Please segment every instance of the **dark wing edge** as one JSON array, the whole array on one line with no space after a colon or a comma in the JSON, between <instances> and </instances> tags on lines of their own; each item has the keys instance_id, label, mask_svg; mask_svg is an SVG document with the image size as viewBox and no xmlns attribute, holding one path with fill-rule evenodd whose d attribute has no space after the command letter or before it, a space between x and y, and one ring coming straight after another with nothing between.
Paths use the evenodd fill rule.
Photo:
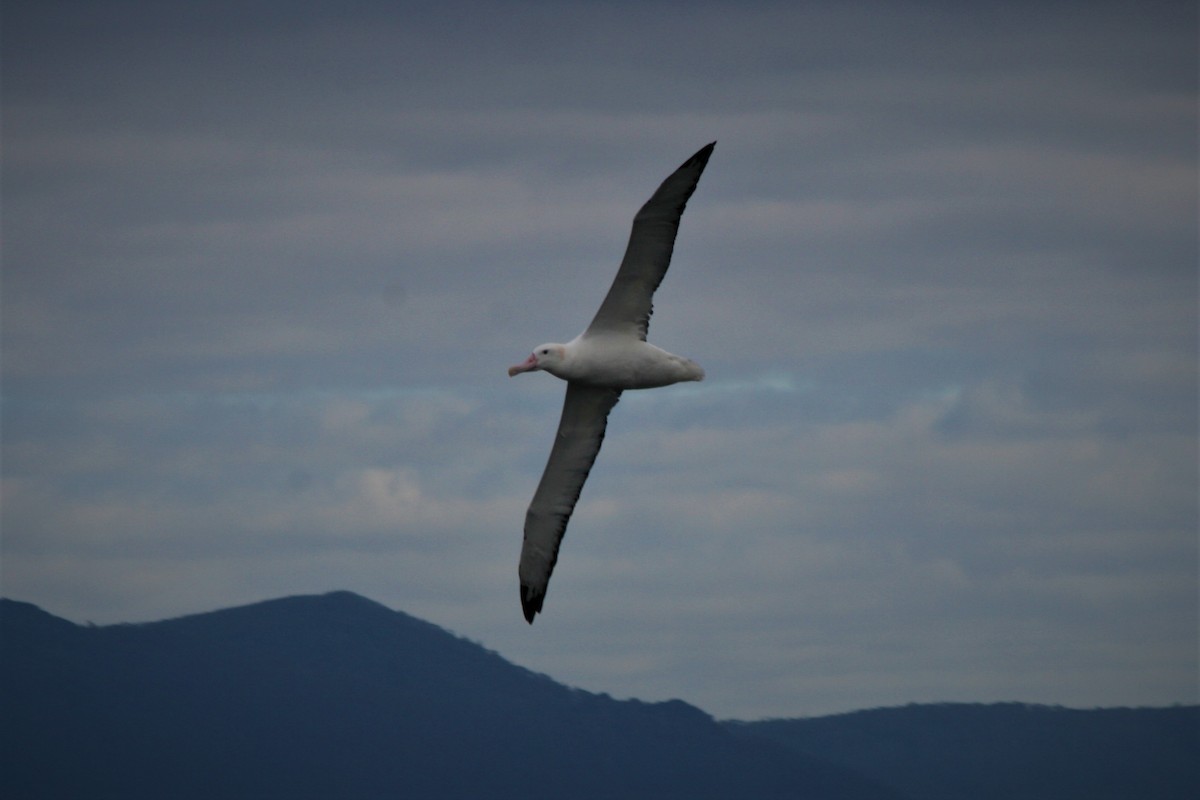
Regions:
<instances>
[{"instance_id":1,"label":"dark wing edge","mask_svg":"<svg viewBox=\"0 0 1200 800\"><path fill-rule=\"evenodd\" d=\"M712 142L699 150L666 179L635 216L628 245L615 279L587 330L634 332L645 342L652 309L652 297L663 279L669 266L680 221L687 202L694 192L716 144Z\"/></svg>"},{"instance_id":2,"label":"dark wing edge","mask_svg":"<svg viewBox=\"0 0 1200 800\"><path fill-rule=\"evenodd\" d=\"M609 413L619 400L620 390L568 383L559 425L547 464L527 512L519 569L521 604L526 621L532 624L535 615L541 611L550 577L558 557L558 551L568 522L603 441Z\"/></svg>"}]
</instances>

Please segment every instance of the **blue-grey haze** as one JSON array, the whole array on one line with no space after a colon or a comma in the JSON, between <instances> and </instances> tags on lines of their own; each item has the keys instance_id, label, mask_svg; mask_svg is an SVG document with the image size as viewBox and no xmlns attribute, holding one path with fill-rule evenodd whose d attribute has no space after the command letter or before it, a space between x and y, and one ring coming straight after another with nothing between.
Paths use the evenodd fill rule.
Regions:
<instances>
[{"instance_id":1,"label":"blue-grey haze","mask_svg":"<svg viewBox=\"0 0 1200 800\"><path fill-rule=\"evenodd\" d=\"M591 690L652 700L679 696L721 717L789 716L909 702L1017 700L1087 706L1197 701L1197 13L1194 3L736 3L16 2L3 7L3 592L77 621L140 621L290 594L350 589L478 640L515 662ZM719 145L682 222L673 265L657 297L650 339L707 367L706 383L626 395L611 417L608 438L573 519L542 619L530 629L520 617L515 573L523 514L550 446L563 387L549 376L504 376L537 342L570 338L588 322L616 268L634 211L672 168L709 140Z\"/></svg>"}]
</instances>

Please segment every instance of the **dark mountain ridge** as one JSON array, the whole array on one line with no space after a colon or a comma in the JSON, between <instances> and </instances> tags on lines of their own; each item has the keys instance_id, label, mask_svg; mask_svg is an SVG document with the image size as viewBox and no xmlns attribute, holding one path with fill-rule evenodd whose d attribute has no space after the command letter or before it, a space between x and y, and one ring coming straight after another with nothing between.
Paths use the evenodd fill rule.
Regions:
<instances>
[{"instance_id":1,"label":"dark mountain ridge","mask_svg":"<svg viewBox=\"0 0 1200 800\"><path fill-rule=\"evenodd\" d=\"M320 596L294 597L155 623L90 627L72 625L23 602L1 601L0 624L4 653L0 674L5 762L0 789L4 797L340 797L766 797L894 798L901 796L839 767L733 735L705 713L680 701L650 704L570 689L430 624L344 591Z\"/></svg>"},{"instance_id":2,"label":"dark mountain ridge","mask_svg":"<svg viewBox=\"0 0 1200 800\"><path fill-rule=\"evenodd\" d=\"M656 798L1034 798L1109 797L1170 798L1195 796L1200 707L1080 711L1018 704L910 706L807 719L720 723L683 701L623 701L564 686L436 626L345 591L323 595L292 597L153 623L87 627L67 622L26 603L0 599L0 794L6 798L112 797L299 798L487 797Z\"/></svg>"},{"instance_id":3,"label":"dark mountain ridge","mask_svg":"<svg viewBox=\"0 0 1200 800\"><path fill-rule=\"evenodd\" d=\"M1091 800L1124 800L1128 798L1191 798L1200 796L1200 707L1074 709L1017 703L975 704L945 703L874 709L808 719L787 719L725 723L732 731L785 745L799 753L828 760L875 778L914 797L930 800L955 800L966 797L976 800L1062 800L1076 797Z\"/></svg>"}]
</instances>

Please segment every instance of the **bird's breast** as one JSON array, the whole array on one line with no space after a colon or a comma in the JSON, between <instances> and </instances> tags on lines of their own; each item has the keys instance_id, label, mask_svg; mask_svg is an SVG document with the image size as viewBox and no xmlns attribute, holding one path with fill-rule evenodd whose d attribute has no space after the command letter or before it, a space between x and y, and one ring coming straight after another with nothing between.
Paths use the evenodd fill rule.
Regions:
<instances>
[{"instance_id":1,"label":"bird's breast","mask_svg":"<svg viewBox=\"0 0 1200 800\"><path fill-rule=\"evenodd\" d=\"M684 381L702 380L705 372L695 362L639 340L602 340L590 342L584 339L574 357L568 380L622 390L661 387Z\"/></svg>"}]
</instances>

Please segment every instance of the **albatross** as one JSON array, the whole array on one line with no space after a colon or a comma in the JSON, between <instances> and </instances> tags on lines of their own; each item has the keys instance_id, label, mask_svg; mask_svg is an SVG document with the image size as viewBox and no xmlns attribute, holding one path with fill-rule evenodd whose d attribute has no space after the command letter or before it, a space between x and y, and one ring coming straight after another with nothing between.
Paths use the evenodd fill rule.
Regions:
<instances>
[{"instance_id":1,"label":"albatross","mask_svg":"<svg viewBox=\"0 0 1200 800\"><path fill-rule=\"evenodd\" d=\"M566 344L548 343L537 346L525 361L508 369L509 376L542 370L568 382L558 429L545 470L527 511L518 573L523 614L529 624L542 609L550 578L569 519L604 438L608 416L624 390L652 388L704 379L704 370L692 360L665 351L646 341L653 296L668 269L681 216L715 147L715 141L702 148L670 175L636 214L625 254L609 291L586 330Z\"/></svg>"}]
</instances>

